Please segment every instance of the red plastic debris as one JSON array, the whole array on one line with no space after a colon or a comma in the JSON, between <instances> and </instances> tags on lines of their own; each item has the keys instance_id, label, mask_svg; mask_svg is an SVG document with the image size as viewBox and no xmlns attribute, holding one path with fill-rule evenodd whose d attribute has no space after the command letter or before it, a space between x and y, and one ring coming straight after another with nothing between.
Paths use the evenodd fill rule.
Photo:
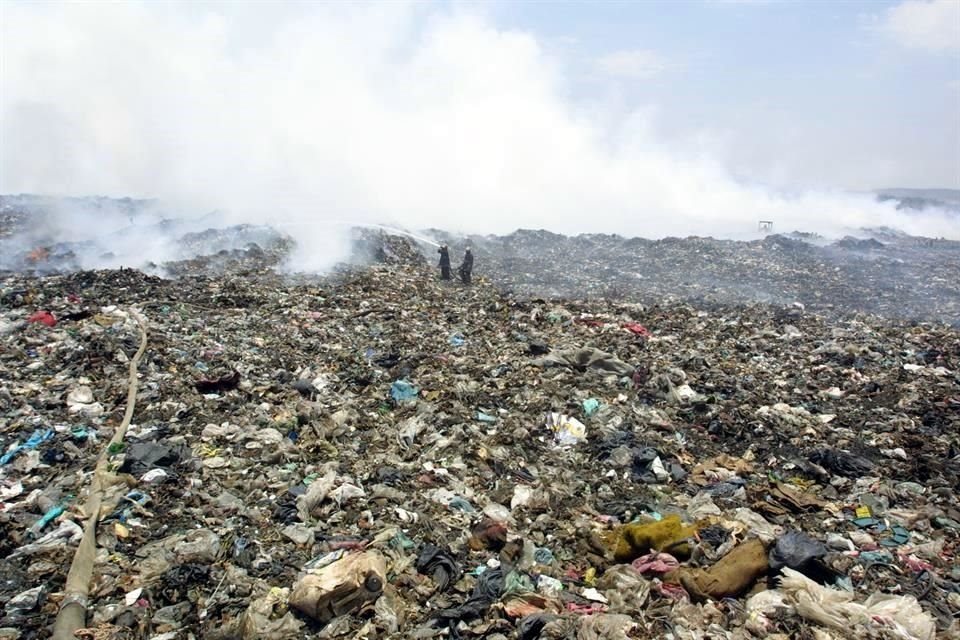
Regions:
<instances>
[{"instance_id":1,"label":"red plastic debris","mask_svg":"<svg viewBox=\"0 0 960 640\"><path fill-rule=\"evenodd\" d=\"M49 327L54 327L57 323L56 318L48 311L38 311L28 317L28 322L39 322L44 324Z\"/></svg>"},{"instance_id":2,"label":"red plastic debris","mask_svg":"<svg viewBox=\"0 0 960 640\"><path fill-rule=\"evenodd\" d=\"M627 329L633 333L645 337L649 337L653 334L645 327L638 323L628 322L623 324L622 323L622 327Z\"/></svg>"}]
</instances>

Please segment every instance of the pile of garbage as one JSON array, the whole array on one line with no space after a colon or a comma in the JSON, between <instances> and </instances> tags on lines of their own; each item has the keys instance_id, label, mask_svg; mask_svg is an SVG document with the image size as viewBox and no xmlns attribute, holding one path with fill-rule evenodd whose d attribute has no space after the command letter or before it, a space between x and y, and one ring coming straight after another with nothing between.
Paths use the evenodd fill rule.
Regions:
<instances>
[{"instance_id":1,"label":"pile of garbage","mask_svg":"<svg viewBox=\"0 0 960 640\"><path fill-rule=\"evenodd\" d=\"M474 248L479 273L483 273L514 294L528 297L609 298L658 304L667 298L694 302L701 305L762 302L783 305L799 302L812 312L836 318L864 312L910 320L945 322L960 327L960 242L943 239L919 238L887 229L864 230L861 237L847 236L835 241L810 233L773 234L750 241L694 237L653 240L601 234L586 234L570 237L546 231L520 230L509 235L462 238L437 232L433 234L449 244L455 256L468 244Z\"/></svg>"},{"instance_id":2,"label":"pile of garbage","mask_svg":"<svg viewBox=\"0 0 960 640\"><path fill-rule=\"evenodd\" d=\"M799 303L812 313L842 318L865 313L907 320L943 322L960 329L960 241L913 236L887 227L862 229L841 238L828 238L809 231L749 234L740 240L699 237L649 239L608 234L563 235L543 230L520 230L505 236L462 236L435 229L411 233L377 225L354 227L320 217L315 224L292 225L288 234L270 225L229 224L225 214L215 211L196 216L152 200L93 198L53 198L0 195L0 269L46 275L95 268L137 268L150 274L175 278L232 273L258 278L273 272L294 273L340 262L336 270L366 264L435 264L437 243L449 244L456 267L470 245L475 256L477 273L518 298L614 299L656 305L666 300L691 302L700 307L761 302L783 306ZM890 197L910 201L912 191L893 190ZM318 237L324 239L319 248L311 245ZM311 242L297 243L309 234Z\"/></svg>"},{"instance_id":3,"label":"pile of garbage","mask_svg":"<svg viewBox=\"0 0 960 640\"><path fill-rule=\"evenodd\" d=\"M198 639L391 638L592 639L657 638L889 638L925 640L957 636L960 611L960 334L946 326L859 316L830 320L791 304L695 305L677 301L648 306L611 299L547 300L504 294L483 277L473 286L439 282L434 268L399 259L322 280L229 272L168 280L127 269L41 276L5 272L0 281L0 638L48 638L60 611L82 612L76 638Z\"/></svg>"},{"instance_id":4,"label":"pile of garbage","mask_svg":"<svg viewBox=\"0 0 960 640\"><path fill-rule=\"evenodd\" d=\"M137 268L150 273L172 277L190 274L253 271L276 268L289 256L295 245L294 239L269 225L227 224L219 211L192 217L163 209L158 201L108 198L48 198L27 195L15 196L0 195L0 270L27 271L43 275L76 271L89 267Z\"/></svg>"}]
</instances>

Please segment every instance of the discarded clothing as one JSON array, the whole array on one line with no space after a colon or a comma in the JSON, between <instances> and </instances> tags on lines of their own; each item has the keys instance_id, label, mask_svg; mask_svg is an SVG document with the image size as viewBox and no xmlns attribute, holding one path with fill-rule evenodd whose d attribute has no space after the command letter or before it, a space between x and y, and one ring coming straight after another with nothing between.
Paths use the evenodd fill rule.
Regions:
<instances>
[{"instance_id":1,"label":"discarded clothing","mask_svg":"<svg viewBox=\"0 0 960 640\"><path fill-rule=\"evenodd\" d=\"M696 533L698 528L697 524L684 524L678 515L671 515L658 522L622 525L616 533L616 540L614 548L614 559L619 562L630 562L652 551L660 551L668 553L678 558L688 558L691 550L689 541Z\"/></svg>"},{"instance_id":2,"label":"discarded clothing","mask_svg":"<svg viewBox=\"0 0 960 640\"><path fill-rule=\"evenodd\" d=\"M751 539L736 547L712 566L707 569L680 569L675 577L690 594L693 601L702 601L708 598L719 600L730 597L739 597L749 590L759 578L766 574L769 569L766 544L757 539Z\"/></svg>"}]
</instances>

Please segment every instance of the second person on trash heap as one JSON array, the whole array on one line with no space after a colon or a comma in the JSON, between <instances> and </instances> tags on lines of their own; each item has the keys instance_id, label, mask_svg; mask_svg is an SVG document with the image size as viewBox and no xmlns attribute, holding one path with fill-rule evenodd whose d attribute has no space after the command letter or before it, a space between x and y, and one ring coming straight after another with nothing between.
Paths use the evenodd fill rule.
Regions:
<instances>
[{"instance_id":1,"label":"second person on trash heap","mask_svg":"<svg viewBox=\"0 0 960 640\"><path fill-rule=\"evenodd\" d=\"M463 261L459 268L459 274L463 283L469 285L471 280L474 258L470 248L466 248Z\"/></svg>"},{"instance_id":2,"label":"second person on trash heap","mask_svg":"<svg viewBox=\"0 0 960 640\"><path fill-rule=\"evenodd\" d=\"M443 245L437 250L440 255L439 265L441 272L441 280L451 280L451 262L447 245Z\"/></svg>"}]
</instances>

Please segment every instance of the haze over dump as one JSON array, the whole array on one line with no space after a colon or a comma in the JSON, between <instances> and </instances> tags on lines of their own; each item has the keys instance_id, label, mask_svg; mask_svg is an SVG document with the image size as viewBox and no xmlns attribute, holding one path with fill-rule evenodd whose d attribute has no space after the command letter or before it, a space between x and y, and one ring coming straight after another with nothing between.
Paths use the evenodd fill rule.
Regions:
<instances>
[{"instance_id":1,"label":"haze over dump","mask_svg":"<svg viewBox=\"0 0 960 640\"><path fill-rule=\"evenodd\" d=\"M696 130L676 137L657 130L656 105L640 102L625 108L602 92L586 97L575 89L578 71L554 45L533 31L500 26L495 15L472 6L387 2L360 6L329 3L274 5L3 3L0 192L155 197L174 211L224 211L222 222L271 223L294 236L317 269L339 252L335 230L342 220L479 233L504 233L520 227L545 228L564 233L611 232L629 236L699 235L740 236L755 230L758 219L776 220L777 229L840 234L859 227L891 226L914 234L960 238L956 215L934 209L905 213L868 195L832 189L775 189L736 177L709 141L716 132ZM620 55L603 69L621 74L651 57ZM77 234L95 235L97 229L84 224ZM831 148L823 148L824 162L830 162ZM913 158L893 159L909 166Z\"/></svg>"}]
</instances>

